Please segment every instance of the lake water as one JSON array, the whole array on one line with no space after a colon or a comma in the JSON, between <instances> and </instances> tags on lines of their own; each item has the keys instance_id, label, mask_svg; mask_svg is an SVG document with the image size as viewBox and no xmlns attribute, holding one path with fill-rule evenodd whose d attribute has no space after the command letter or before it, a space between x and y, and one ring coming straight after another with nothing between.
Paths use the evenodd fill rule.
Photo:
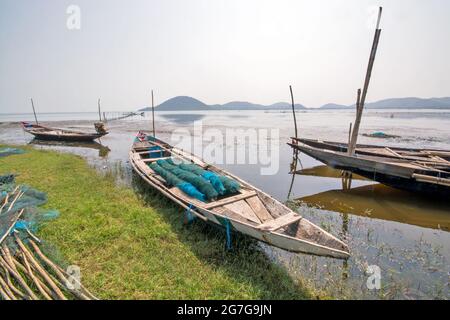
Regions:
<instances>
[{"instance_id":1,"label":"lake water","mask_svg":"<svg viewBox=\"0 0 450 320\"><path fill-rule=\"evenodd\" d=\"M206 112L155 112L157 136L170 143L179 142L181 137L195 136L191 140L194 154L205 156L203 147L213 145L224 154L215 157L219 165L293 207L307 218L346 241L349 245L352 256L348 261L290 253L261 243L269 258L287 268L293 278L300 278L338 297L378 299L383 298L416 299L449 298L450 256L450 198L434 199L393 189L364 179L353 179L351 190L344 190L339 173L301 153L300 158L303 168L303 175L289 175L292 151L286 143L294 133L292 115L290 111L212 111ZM151 115L146 113L144 117L137 116L127 119L107 123L110 133L101 140L101 144L65 145L32 141L32 137L23 131L15 121L33 121L33 114L0 114L0 142L19 144L33 143L36 147L49 148L80 154L101 171L105 171L120 167L129 172L128 151L138 129L151 130ZM365 110L360 133L382 132L399 137L391 139L360 137L358 143L377 144L406 147L450 149L450 110ZM349 123L354 121L354 110L310 110L297 112L299 137L346 142L348 138ZM39 120L51 126L93 130L92 122L98 118L97 113L39 114ZM366 273L368 266L380 267L381 289L368 289L367 284L370 275ZM249 134L246 138L228 143L225 137L239 129L243 130L239 134ZM261 175L261 167L268 168L267 159L278 169L270 175ZM245 152L247 156L245 163L239 164L236 159ZM250 164L248 160L255 151L258 159ZM225 161L228 155L234 152L234 161ZM126 174L123 182L131 183Z\"/></svg>"}]
</instances>

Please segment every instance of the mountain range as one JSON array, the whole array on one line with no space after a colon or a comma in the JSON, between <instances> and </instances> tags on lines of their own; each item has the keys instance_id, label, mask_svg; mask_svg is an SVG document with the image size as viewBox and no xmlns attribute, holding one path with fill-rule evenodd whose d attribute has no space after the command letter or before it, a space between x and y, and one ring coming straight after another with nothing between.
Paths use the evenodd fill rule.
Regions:
<instances>
[{"instance_id":1,"label":"mountain range","mask_svg":"<svg viewBox=\"0 0 450 320\"><path fill-rule=\"evenodd\" d=\"M155 107L156 111L180 111L184 110L193 111L218 110L286 110L291 108L291 104L287 102L280 102L268 105L257 104L245 101L234 101L223 104L208 105L197 99L187 96L177 96L166 101ZM450 109L450 97L436 98L425 98L408 97L404 98L394 98L381 100L374 102L369 102L364 105L369 109L420 109L424 108L439 109ZM350 105L344 105L332 103L327 103L318 109L347 109L354 108L356 104ZM296 110L307 109L304 105L300 104L295 105ZM151 107L146 107L139 110L142 111L150 111Z\"/></svg>"}]
</instances>

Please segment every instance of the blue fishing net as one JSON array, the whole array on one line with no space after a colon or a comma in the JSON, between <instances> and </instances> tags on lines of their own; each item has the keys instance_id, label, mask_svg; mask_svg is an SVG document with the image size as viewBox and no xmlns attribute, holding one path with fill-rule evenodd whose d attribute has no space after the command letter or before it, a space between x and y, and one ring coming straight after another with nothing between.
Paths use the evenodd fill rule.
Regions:
<instances>
[{"instance_id":1,"label":"blue fishing net","mask_svg":"<svg viewBox=\"0 0 450 320\"><path fill-rule=\"evenodd\" d=\"M38 228L42 223L55 218L59 215L59 211L45 210L37 207L47 202L47 195L26 185L15 186L14 176L9 174L0 176L0 181L6 183L0 183L0 238L14 253L15 247L15 241L9 241L8 236L15 230L28 230L32 232L36 232ZM28 233L18 233L22 236ZM25 236L24 243L27 240Z\"/></svg>"},{"instance_id":2,"label":"blue fishing net","mask_svg":"<svg viewBox=\"0 0 450 320\"><path fill-rule=\"evenodd\" d=\"M61 299L61 297L71 299L94 299L95 297L84 288L71 288L67 285L70 275L64 271L68 265L53 245L41 239L34 234L43 223L59 216L58 211L45 210L36 206L46 202L47 198L46 194L38 191L27 186L21 185L16 186L12 175L0 176L0 181L5 182L0 184L0 246L1 250L0 285L0 300L39 299ZM31 270L38 270L34 274Z\"/></svg>"},{"instance_id":3,"label":"blue fishing net","mask_svg":"<svg viewBox=\"0 0 450 320\"><path fill-rule=\"evenodd\" d=\"M26 152L25 151L21 149L17 148L3 147L5 148L0 148L0 157L4 157L6 156L18 154L22 154Z\"/></svg>"},{"instance_id":4,"label":"blue fishing net","mask_svg":"<svg viewBox=\"0 0 450 320\"><path fill-rule=\"evenodd\" d=\"M240 186L239 183L232 179L224 176L219 176L219 178L226 190L230 193L236 193L240 190Z\"/></svg>"},{"instance_id":5,"label":"blue fishing net","mask_svg":"<svg viewBox=\"0 0 450 320\"><path fill-rule=\"evenodd\" d=\"M178 166L185 171L189 171L193 173L201 176L210 182L214 188L218 193L218 194L223 195L227 192L223 184L217 175L213 172L200 168L198 165L194 164L183 163Z\"/></svg>"},{"instance_id":6,"label":"blue fishing net","mask_svg":"<svg viewBox=\"0 0 450 320\"><path fill-rule=\"evenodd\" d=\"M164 178L167 183L171 186L176 186L181 190L188 195L197 199L204 202L206 201L205 195L202 193L194 186L192 184L181 179L169 171L165 169L155 162L153 162L148 166L159 175Z\"/></svg>"},{"instance_id":7,"label":"blue fishing net","mask_svg":"<svg viewBox=\"0 0 450 320\"><path fill-rule=\"evenodd\" d=\"M159 175L164 178L164 179L167 183L170 186L176 186L181 183L185 182L169 171L163 168L158 164L155 162L152 163L148 166Z\"/></svg>"},{"instance_id":8,"label":"blue fishing net","mask_svg":"<svg viewBox=\"0 0 450 320\"><path fill-rule=\"evenodd\" d=\"M202 169L201 167L195 164L183 162L177 163L170 158L168 159L161 159L148 165L155 171L155 172L164 178L169 185L178 187L184 192L189 195L203 201L208 200L215 200L220 195L235 194L240 190L240 186L238 182L228 177L219 175L211 171ZM178 186L182 183L186 183L190 184L182 187Z\"/></svg>"},{"instance_id":9,"label":"blue fishing net","mask_svg":"<svg viewBox=\"0 0 450 320\"><path fill-rule=\"evenodd\" d=\"M178 188L188 195L197 199L204 202L206 201L205 195L203 194L196 188L191 184L187 182L185 182L177 185Z\"/></svg>"},{"instance_id":10,"label":"blue fishing net","mask_svg":"<svg viewBox=\"0 0 450 320\"><path fill-rule=\"evenodd\" d=\"M175 175L179 178L185 181L190 183L197 188L200 192L204 194L208 200L214 200L219 196L218 192L214 188L209 181L204 178L193 173L188 171L186 171L177 166L171 164L165 160L162 159L157 161L158 165L169 171Z\"/></svg>"}]
</instances>

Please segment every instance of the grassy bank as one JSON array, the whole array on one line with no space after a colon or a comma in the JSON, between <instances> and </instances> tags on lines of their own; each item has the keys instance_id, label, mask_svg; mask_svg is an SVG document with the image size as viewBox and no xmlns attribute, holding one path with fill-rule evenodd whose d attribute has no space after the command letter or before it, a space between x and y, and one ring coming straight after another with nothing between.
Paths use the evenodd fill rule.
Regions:
<instances>
[{"instance_id":1,"label":"grassy bank","mask_svg":"<svg viewBox=\"0 0 450 320\"><path fill-rule=\"evenodd\" d=\"M316 297L311 292L292 280L285 271L270 262L264 254L257 249L252 241L241 239L232 252L226 252L224 245L224 233L199 221L187 226L183 224L182 210L165 199L147 190L136 192L130 188L117 186L113 178L100 175L80 157L70 154L38 150L25 146L28 153L0 158L0 174L17 173L17 182L26 184L48 193L49 202L44 207L59 210L61 214L57 219L47 223L39 230L39 236L57 247L64 260L81 267L82 281L94 293L102 299L245 299L306 299Z\"/></svg>"}]
</instances>

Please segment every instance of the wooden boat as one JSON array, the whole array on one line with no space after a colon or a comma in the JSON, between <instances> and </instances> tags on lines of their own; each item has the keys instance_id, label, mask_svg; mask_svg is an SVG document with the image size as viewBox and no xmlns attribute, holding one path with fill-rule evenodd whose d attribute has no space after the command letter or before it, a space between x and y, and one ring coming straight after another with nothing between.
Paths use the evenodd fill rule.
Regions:
<instances>
[{"instance_id":1,"label":"wooden boat","mask_svg":"<svg viewBox=\"0 0 450 320\"><path fill-rule=\"evenodd\" d=\"M228 172L206 163L196 156L172 146L158 139L151 138L144 134L144 139L134 143L129 154L130 162L134 170L144 181L164 195L199 218L207 222L236 231L285 250L338 258L349 258L349 250L346 244L293 211L267 194ZM167 159L170 158L196 164L202 168L235 180L240 184L240 189L237 194L225 196L214 201L208 202L203 202L187 195L176 187L170 187L161 176L157 174L150 168L149 164L160 159ZM162 157L154 158L150 153L162 151L151 151L156 145L163 150Z\"/></svg>"},{"instance_id":2,"label":"wooden boat","mask_svg":"<svg viewBox=\"0 0 450 320\"><path fill-rule=\"evenodd\" d=\"M290 146L334 168L353 172L367 178L393 187L410 191L427 193L432 195L447 196L450 194L450 163L447 159L449 154L447 150L431 150L396 148L383 147L379 146L357 145L356 151L354 156L348 155L346 147L342 144L337 143L293 138Z\"/></svg>"},{"instance_id":3,"label":"wooden boat","mask_svg":"<svg viewBox=\"0 0 450 320\"><path fill-rule=\"evenodd\" d=\"M35 124L27 123L22 121L22 126L25 131L35 136L36 139L58 141L77 141L84 142L93 141L102 137L109 133L96 123L96 132L88 133L78 131L63 129L47 127Z\"/></svg>"},{"instance_id":4,"label":"wooden boat","mask_svg":"<svg viewBox=\"0 0 450 320\"><path fill-rule=\"evenodd\" d=\"M415 160L425 160L438 161L443 159L449 161L450 159L450 150L432 149L404 148L383 146L377 145L357 144L355 152L356 154L380 156L395 158L399 158L399 156L406 159ZM293 143L297 141L313 147L336 151L344 152L348 152L348 144L346 143L308 139L296 138L292 137Z\"/></svg>"}]
</instances>

